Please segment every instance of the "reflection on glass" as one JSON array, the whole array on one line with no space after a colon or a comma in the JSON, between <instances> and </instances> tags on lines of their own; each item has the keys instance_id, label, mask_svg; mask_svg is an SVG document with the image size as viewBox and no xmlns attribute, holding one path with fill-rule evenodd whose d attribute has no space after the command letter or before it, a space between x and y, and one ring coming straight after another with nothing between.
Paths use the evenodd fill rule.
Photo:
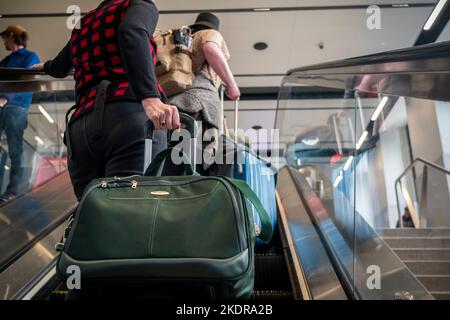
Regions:
<instances>
[{"instance_id":1,"label":"reflection on glass","mask_svg":"<svg viewBox=\"0 0 450 320\"><path fill-rule=\"evenodd\" d=\"M71 102L60 102L56 101L57 97L52 94L44 94L40 93L35 95L27 116L27 125L24 131L23 138L20 142L23 150L22 159L22 173L18 188L17 195L23 194L44 183L58 174L67 169L67 161L61 135L64 129L64 116L66 111L70 106ZM4 168L1 186L2 186L2 193L6 191L8 182L11 178L11 169L13 166L10 159L11 155L10 145L7 141L7 136L3 133L1 144L2 149L4 153L2 159L5 163L1 166Z\"/></svg>"},{"instance_id":2,"label":"reflection on glass","mask_svg":"<svg viewBox=\"0 0 450 320\"><path fill-rule=\"evenodd\" d=\"M26 125L22 136L15 141L16 145L11 144L7 129L12 120L18 120L20 115L16 115L15 119L3 119L3 133L0 145L0 194L8 193L11 188L11 182L16 180L16 191L13 199L6 199L0 206L0 269L3 270L22 249L51 226L55 221L59 221L67 211L63 211L75 203L67 174L67 158L66 149L63 142L63 132L65 128L65 113L73 104L73 91L38 91L33 93L32 99L29 109L23 115ZM16 151L18 145L23 150L20 155L21 165L20 177L14 169L14 159L19 156ZM46 257L55 256L55 252L41 252ZM64 195L64 201L56 200L58 195ZM9 106L5 106L0 112L4 112Z\"/></svg>"},{"instance_id":3,"label":"reflection on glass","mask_svg":"<svg viewBox=\"0 0 450 320\"><path fill-rule=\"evenodd\" d=\"M438 233L450 238L450 208L449 176L433 168L423 169L423 165L416 165L403 176L398 201L396 197L396 181L417 157L425 158L435 164L448 168L450 156L450 109L445 103L387 95L379 95L359 89L368 87L372 90L387 80L383 75L347 79L358 91L343 91L330 98L328 87L318 88L323 96L318 95L313 99L304 99L300 93L304 88L301 78L286 78L281 91L276 125L279 130L287 164L298 171L305 178L306 184L300 187L319 231L336 263L343 271L343 278L349 280L352 297L367 299L429 299L443 297L440 288L450 292L450 278L448 271L433 275L430 265L436 262L439 250L450 250L450 240L429 240L434 228L439 228ZM448 288L437 281L444 274L448 278ZM450 263L450 255L439 257L447 260L440 270Z\"/></svg>"}]
</instances>

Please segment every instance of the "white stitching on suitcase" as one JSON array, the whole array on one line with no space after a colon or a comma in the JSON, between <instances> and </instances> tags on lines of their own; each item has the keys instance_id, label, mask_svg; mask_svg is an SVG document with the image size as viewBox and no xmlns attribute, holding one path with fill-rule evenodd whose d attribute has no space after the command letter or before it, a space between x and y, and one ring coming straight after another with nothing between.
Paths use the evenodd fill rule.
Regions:
<instances>
[{"instance_id":1,"label":"white stitching on suitcase","mask_svg":"<svg viewBox=\"0 0 450 320\"><path fill-rule=\"evenodd\" d=\"M157 214L158 216L158 210L160 202L161 201L157 200L157 205L155 206L152 225L152 229L150 234L149 245L148 243L148 248L150 251L150 257L154 256L153 255L153 245L155 229Z\"/></svg>"}]
</instances>

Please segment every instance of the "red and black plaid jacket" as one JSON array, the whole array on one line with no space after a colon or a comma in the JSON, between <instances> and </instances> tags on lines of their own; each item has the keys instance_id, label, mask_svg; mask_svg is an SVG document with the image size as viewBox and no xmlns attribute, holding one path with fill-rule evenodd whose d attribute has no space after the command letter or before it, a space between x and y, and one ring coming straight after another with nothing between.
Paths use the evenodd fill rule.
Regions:
<instances>
[{"instance_id":1,"label":"red and black plaid jacket","mask_svg":"<svg viewBox=\"0 0 450 320\"><path fill-rule=\"evenodd\" d=\"M118 34L118 30L121 23L130 4L130 0L111 0L104 3L97 8L91 11L81 19L79 28L75 28L72 33L70 43L70 47L73 67L75 72L74 76L76 83L76 97L77 107L73 116L72 120L93 109L97 92L95 87L103 80L109 80L111 84L108 89L107 98L107 102L124 101L137 101L130 86L121 56L119 51ZM153 38L149 38L152 59L154 66L156 63L156 43ZM162 89L158 84L158 91L162 97L165 96Z\"/></svg>"}]
</instances>

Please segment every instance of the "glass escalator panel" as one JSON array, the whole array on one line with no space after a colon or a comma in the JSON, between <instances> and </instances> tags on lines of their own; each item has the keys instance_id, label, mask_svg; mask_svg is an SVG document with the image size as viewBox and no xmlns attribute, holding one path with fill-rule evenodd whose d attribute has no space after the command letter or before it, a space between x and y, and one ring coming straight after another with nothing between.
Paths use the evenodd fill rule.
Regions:
<instances>
[{"instance_id":1,"label":"glass escalator panel","mask_svg":"<svg viewBox=\"0 0 450 320\"><path fill-rule=\"evenodd\" d=\"M0 108L0 128L2 128L0 146L0 192L2 199L0 206L0 272L6 269L28 248L50 232L67 218L67 213L75 206L75 200L67 171L67 153L63 141L63 134L65 127L65 113L73 104L74 98L71 80L54 80L34 72L22 70L1 70L0 72L0 96L10 97L24 94L33 97L30 106L18 106L8 103ZM56 252L46 252L42 256L55 258ZM4 287L0 280L0 292ZM20 124L25 128L22 134ZM22 114L24 119L18 119Z\"/></svg>"},{"instance_id":2,"label":"glass escalator panel","mask_svg":"<svg viewBox=\"0 0 450 320\"><path fill-rule=\"evenodd\" d=\"M450 274L448 270L450 263L450 190L448 169L450 165L450 114L448 90L450 61L443 52L450 47L450 42L419 48L415 48L293 70L284 79L279 97L276 124L287 165L296 172L298 187L309 210L310 215L350 296L357 299L428 299L450 297ZM316 92L316 97L304 94L308 90ZM435 69L439 60L441 70Z\"/></svg>"}]
</instances>

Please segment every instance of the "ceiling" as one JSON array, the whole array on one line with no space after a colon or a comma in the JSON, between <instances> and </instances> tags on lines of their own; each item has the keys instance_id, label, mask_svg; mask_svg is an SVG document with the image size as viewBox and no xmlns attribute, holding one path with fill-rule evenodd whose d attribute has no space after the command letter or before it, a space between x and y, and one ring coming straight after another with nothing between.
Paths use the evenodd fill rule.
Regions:
<instances>
[{"instance_id":1,"label":"ceiling","mask_svg":"<svg viewBox=\"0 0 450 320\"><path fill-rule=\"evenodd\" d=\"M238 82L243 87L256 87L279 86L281 79L280 75L291 68L411 46L431 11L435 0L406 0L411 4L429 4L430 6L402 8L381 8L381 30L369 30L366 26L366 21L369 16L366 12L366 7L374 2L380 5L404 3L406 1L340 0L267 0L263 1L247 0L194 0L188 1L159 0L155 1L161 12L158 28L165 29L191 24L195 19L197 13L169 13L173 10L195 12L202 10L223 10L217 14L221 18L222 26L221 30L227 42L232 54L231 66L234 73L239 75ZM5 28L8 24L17 23L24 25L29 30L31 39L29 45L30 49L37 51L43 60L51 59L66 43L70 31L66 26L67 17L42 17L24 18L0 18L0 28ZM65 13L72 0L17 0L0 2L0 11L1 15L16 14L21 15L26 14ZM255 12L234 12L247 8L267 8L292 8L287 11ZM81 0L78 4L85 13L101 1ZM265 42L270 46L264 51L256 51L252 46L259 41ZM300 8L327 6L337 6L332 10L326 9L302 10ZM357 9L339 9L339 6L357 6ZM0 48L0 57L7 53ZM319 49L319 43L323 43L324 49ZM231 9L233 12L222 12Z\"/></svg>"}]
</instances>

